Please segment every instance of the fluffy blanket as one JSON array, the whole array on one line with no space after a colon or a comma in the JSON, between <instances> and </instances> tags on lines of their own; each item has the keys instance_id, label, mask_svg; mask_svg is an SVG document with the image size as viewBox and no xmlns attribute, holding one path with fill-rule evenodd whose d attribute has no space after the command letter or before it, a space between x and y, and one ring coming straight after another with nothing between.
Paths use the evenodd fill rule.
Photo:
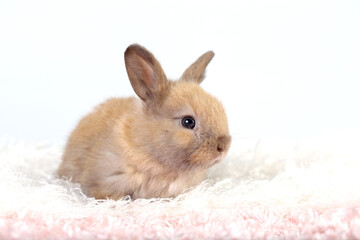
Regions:
<instances>
[{"instance_id":1,"label":"fluffy blanket","mask_svg":"<svg viewBox=\"0 0 360 240\"><path fill-rule=\"evenodd\" d=\"M344 139L336 143L320 140L302 143L241 140L235 141L226 160L211 169L206 180L196 187L188 190L174 199L142 199L134 201L128 198L117 201L109 200L98 201L87 197L83 194L79 185L57 178L55 172L60 162L63 144L30 144L4 139L0 143L0 239L310 239L360 239L360 160L359 148L355 141Z\"/></svg>"}]
</instances>

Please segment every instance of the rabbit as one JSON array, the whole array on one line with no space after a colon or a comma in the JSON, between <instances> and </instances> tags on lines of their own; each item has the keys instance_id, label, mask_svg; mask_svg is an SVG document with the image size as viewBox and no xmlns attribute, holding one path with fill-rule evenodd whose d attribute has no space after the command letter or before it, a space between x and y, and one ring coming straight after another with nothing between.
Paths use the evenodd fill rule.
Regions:
<instances>
[{"instance_id":1,"label":"rabbit","mask_svg":"<svg viewBox=\"0 0 360 240\"><path fill-rule=\"evenodd\" d=\"M138 97L118 98L112 98L99 105L89 114L81 120L71 134L66 145L61 164L58 170L58 175L80 184L82 189L87 196L99 199L112 199L117 200L129 195L132 199L143 198L174 198L186 190L199 184L204 178L208 168L221 161L228 152L231 141L226 113L222 105L217 99L206 92L199 85L205 77L205 69L215 54L210 50L195 61L182 75L178 81L168 80L160 64L153 54L143 47L137 44L128 46L124 54L126 70L133 89Z\"/></svg>"}]
</instances>

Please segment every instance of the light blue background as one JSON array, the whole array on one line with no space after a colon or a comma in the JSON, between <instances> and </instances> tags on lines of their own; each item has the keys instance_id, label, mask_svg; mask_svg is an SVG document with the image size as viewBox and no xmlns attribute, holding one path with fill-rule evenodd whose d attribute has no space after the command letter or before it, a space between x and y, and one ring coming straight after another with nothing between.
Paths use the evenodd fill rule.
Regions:
<instances>
[{"instance_id":1,"label":"light blue background","mask_svg":"<svg viewBox=\"0 0 360 240\"><path fill-rule=\"evenodd\" d=\"M233 136L237 138L262 138L305 139L312 136L324 136L330 133L344 132L351 135L360 131L360 1L144 1L75 1L71 0L53 1L2 1L0 3L0 136L8 136L27 141L64 141L79 119L99 103L109 97L133 95L124 66L123 53L128 45L136 42L143 45L154 53L170 78L178 78L184 69L204 52L211 49L217 54L209 66L203 87L222 101L226 107Z\"/></svg>"}]
</instances>

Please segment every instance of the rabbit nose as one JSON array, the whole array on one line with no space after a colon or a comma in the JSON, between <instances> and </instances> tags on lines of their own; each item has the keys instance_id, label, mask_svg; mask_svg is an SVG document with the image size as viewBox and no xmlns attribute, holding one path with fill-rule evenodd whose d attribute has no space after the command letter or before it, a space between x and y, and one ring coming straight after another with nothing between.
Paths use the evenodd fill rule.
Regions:
<instances>
[{"instance_id":1,"label":"rabbit nose","mask_svg":"<svg viewBox=\"0 0 360 240\"><path fill-rule=\"evenodd\" d=\"M221 153L227 150L229 147L231 141L231 137L229 136L220 136L219 138L218 136L217 143L218 141L217 146L217 151Z\"/></svg>"},{"instance_id":2,"label":"rabbit nose","mask_svg":"<svg viewBox=\"0 0 360 240\"><path fill-rule=\"evenodd\" d=\"M223 152L223 148L220 146L220 143L217 148L217 149L220 153Z\"/></svg>"}]
</instances>

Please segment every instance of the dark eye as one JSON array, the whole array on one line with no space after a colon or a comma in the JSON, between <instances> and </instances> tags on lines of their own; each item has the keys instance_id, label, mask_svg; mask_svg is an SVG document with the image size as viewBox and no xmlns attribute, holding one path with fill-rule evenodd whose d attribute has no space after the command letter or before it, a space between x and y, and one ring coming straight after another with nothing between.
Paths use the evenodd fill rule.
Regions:
<instances>
[{"instance_id":1,"label":"dark eye","mask_svg":"<svg viewBox=\"0 0 360 240\"><path fill-rule=\"evenodd\" d=\"M196 124L194 118L189 116L185 116L187 117L182 118L181 122L182 126L189 129L193 129L194 128Z\"/></svg>"}]
</instances>

